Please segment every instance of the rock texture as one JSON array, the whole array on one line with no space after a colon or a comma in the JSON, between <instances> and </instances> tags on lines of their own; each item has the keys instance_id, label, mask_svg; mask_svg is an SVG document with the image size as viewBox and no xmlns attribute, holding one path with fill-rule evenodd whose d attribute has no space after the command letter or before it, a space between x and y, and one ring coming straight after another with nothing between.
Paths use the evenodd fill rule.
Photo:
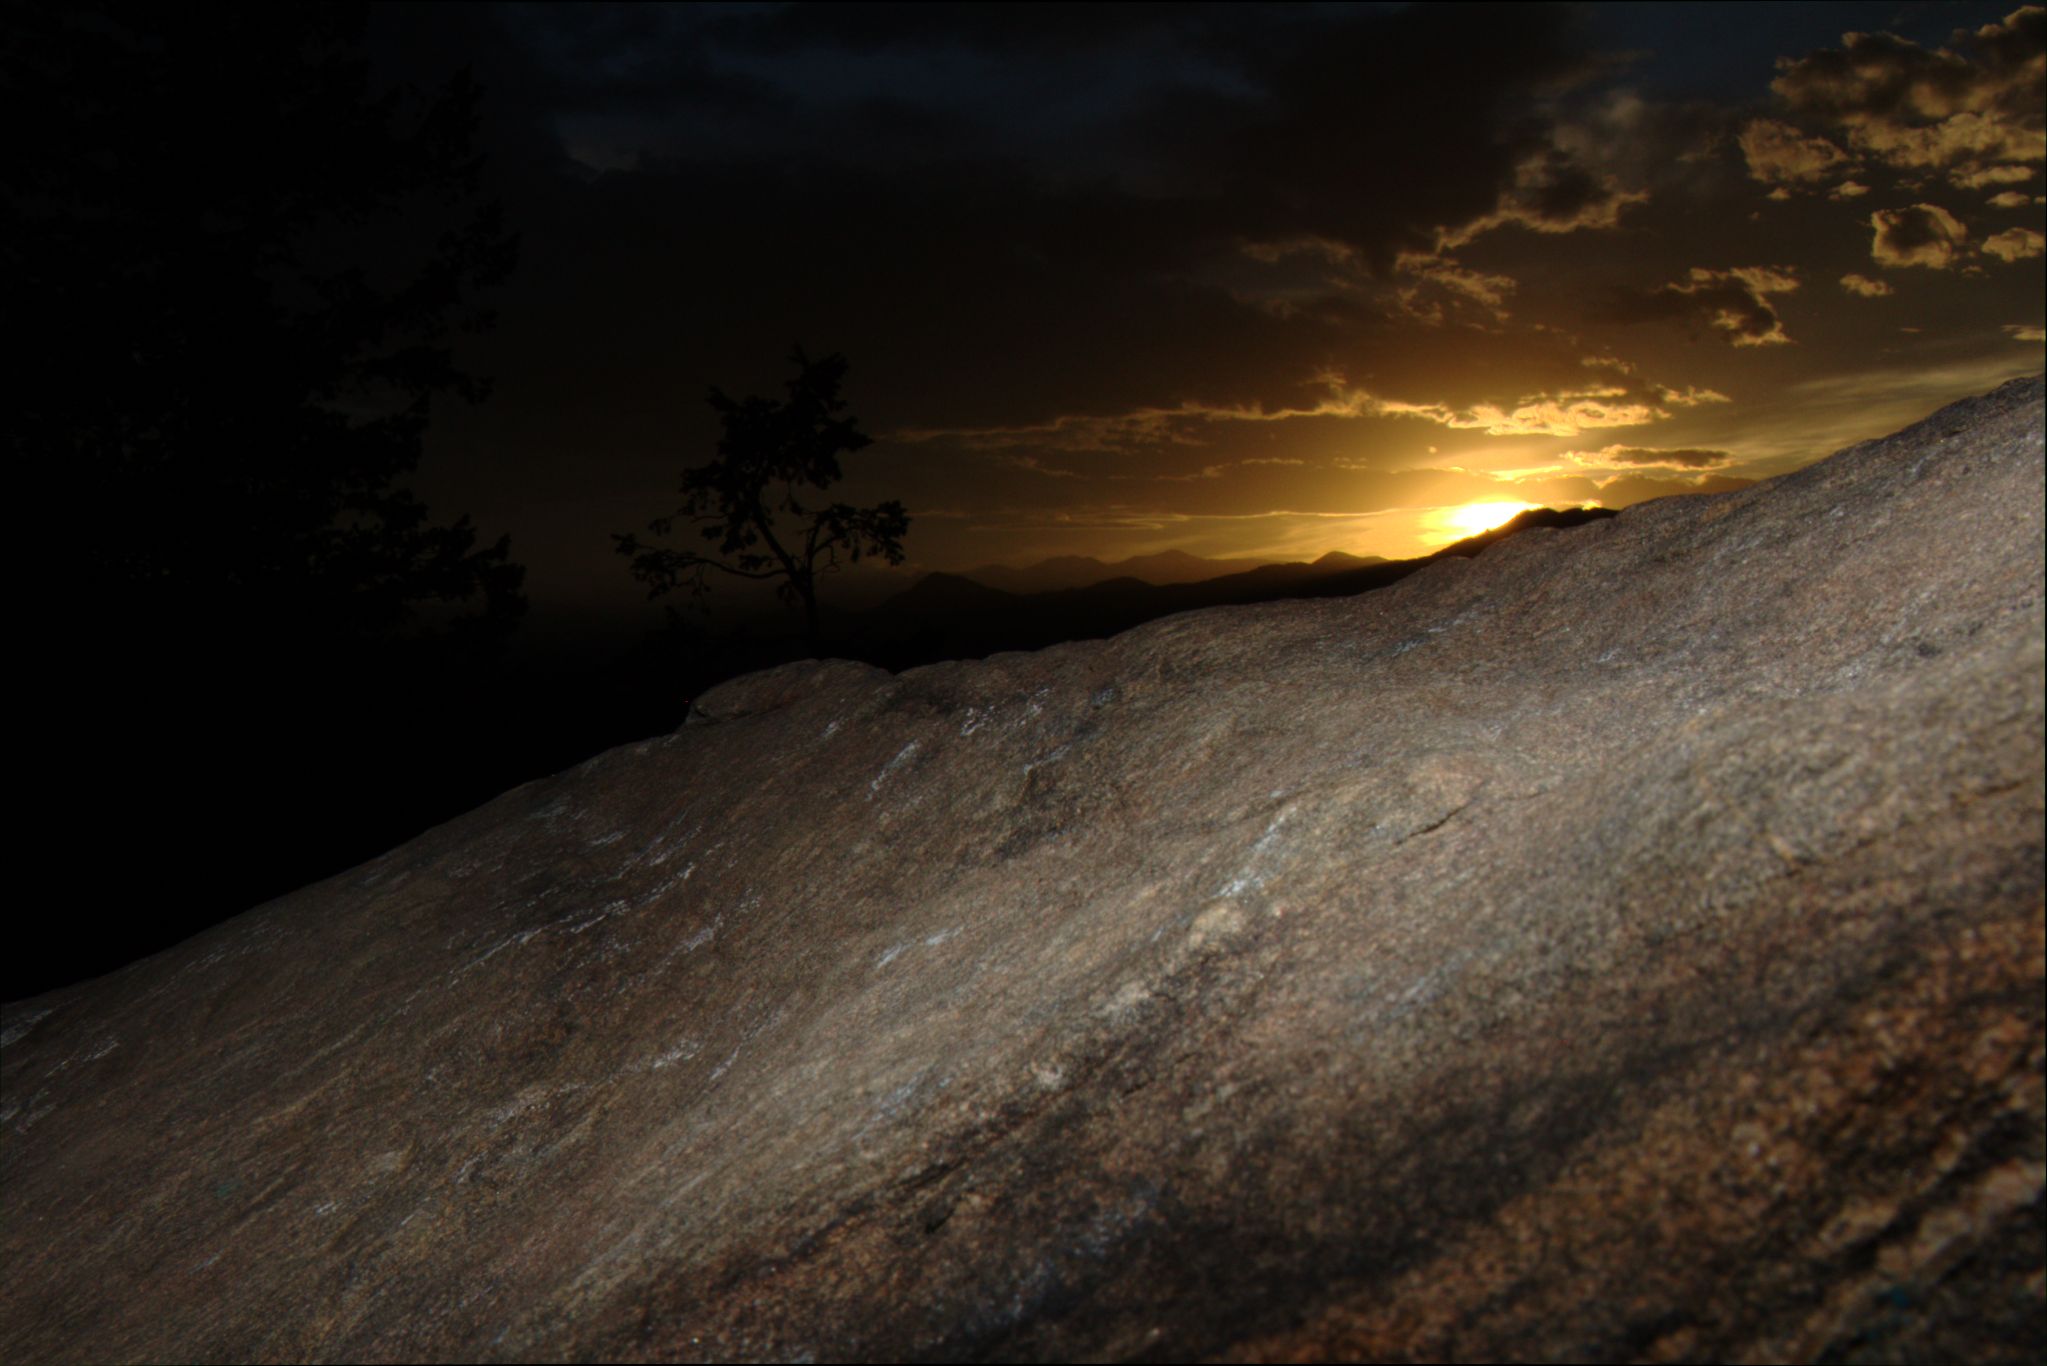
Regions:
<instances>
[{"instance_id":1,"label":"rock texture","mask_svg":"<svg viewBox=\"0 0 2047 1366\"><path fill-rule=\"evenodd\" d=\"M1358 598L1200 611L1097 642L890 675L842 662L792 666L720 687L677 734L610 752L108 978L6 1008L0 1136L0 1359L1099 1358L2036 1359L2042 1330L2042 384L2032 379L1741 493L1655 502L1568 532L1529 532ZM68 903L18 914L90 914L90 869Z\"/></svg>"}]
</instances>

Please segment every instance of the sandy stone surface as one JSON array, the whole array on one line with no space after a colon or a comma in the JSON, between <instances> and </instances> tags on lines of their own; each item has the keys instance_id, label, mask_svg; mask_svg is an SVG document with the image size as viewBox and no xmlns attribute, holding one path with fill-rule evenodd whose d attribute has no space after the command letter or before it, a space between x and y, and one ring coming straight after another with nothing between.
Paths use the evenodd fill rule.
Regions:
<instances>
[{"instance_id":1,"label":"sandy stone surface","mask_svg":"<svg viewBox=\"0 0 2047 1366\"><path fill-rule=\"evenodd\" d=\"M1659 501L1569 532L1532 531L1363 597L1192 612L1100 641L890 675L845 662L795 665L715 689L678 733L609 752L108 978L6 1007L0 1019L0 1360L926 1358L2033 1360L2047 1345L2043 1260L2043 388L2035 378L1741 493ZM91 869L76 869L52 914L91 914ZM110 774L105 824L139 821Z\"/></svg>"}]
</instances>

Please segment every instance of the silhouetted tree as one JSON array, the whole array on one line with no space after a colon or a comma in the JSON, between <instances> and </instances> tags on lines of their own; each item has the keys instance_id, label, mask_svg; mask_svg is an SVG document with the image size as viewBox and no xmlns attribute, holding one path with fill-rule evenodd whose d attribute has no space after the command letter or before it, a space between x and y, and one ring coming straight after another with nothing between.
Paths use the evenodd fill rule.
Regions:
<instances>
[{"instance_id":1,"label":"silhouetted tree","mask_svg":"<svg viewBox=\"0 0 2047 1366\"><path fill-rule=\"evenodd\" d=\"M96 894L110 911L67 944L51 924L32 966L54 978L106 968L390 845L474 802L501 673L487 657L524 606L507 541L483 545L469 521L437 519L409 487L434 400L483 396L451 351L455 338L490 321L473 300L509 272L515 244L480 192L473 86L461 76L430 93L379 87L365 58L366 6L166 5L0 3L0 118L17 133L0 162L0 310L11 345L1 426L15 491L15 608L44 639L21 649L59 760L23 782L50 812L123 804L122 857L107 860L76 823L55 819L29 837L59 862L95 865Z\"/></svg>"},{"instance_id":2,"label":"silhouetted tree","mask_svg":"<svg viewBox=\"0 0 2047 1366\"><path fill-rule=\"evenodd\" d=\"M467 519L438 524L403 481L417 466L432 399L441 394L480 399L485 387L455 366L450 339L490 321L470 300L509 272L515 248L494 205L476 203L479 160L472 148L476 90L463 73L434 94L373 90L360 46L365 11L338 5L184 7L10 4L0 76L13 126L37 130L9 151L0 178L7 222L1 249L16 358L8 423L17 458L58 476L57 516L89 529L52 568L80 593L75 626L125 650L153 635L213 650L237 641L353 651L400 636L469 639L500 635L524 608L506 539L481 548Z\"/></svg>"},{"instance_id":3,"label":"silhouetted tree","mask_svg":"<svg viewBox=\"0 0 2047 1366\"><path fill-rule=\"evenodd\" d=\"M680 508L648 524L653 536L667 537L679 522L697 527L716 553L649 545L632 533L614 534L616 551L629 559L632 576L648 585L650 598L661 596L688 582L695 595L705 594L710 570L745 579L776 581L779 596L803 610L807 643L815 650L821 637L816 582L819 574L871 554L901 565L909 519L901 502L892 500L864 509L837 502L814 508L801 501L799 490L828 488L842 477L840 457L871 445L838 392L848 363L840 354L812 362L798 346L790 358L798 373L787 384L787 401L755 396L737 401L714 386L708 399L723 423L716 460L683 473Z\"/></svg>"}]
</instances>

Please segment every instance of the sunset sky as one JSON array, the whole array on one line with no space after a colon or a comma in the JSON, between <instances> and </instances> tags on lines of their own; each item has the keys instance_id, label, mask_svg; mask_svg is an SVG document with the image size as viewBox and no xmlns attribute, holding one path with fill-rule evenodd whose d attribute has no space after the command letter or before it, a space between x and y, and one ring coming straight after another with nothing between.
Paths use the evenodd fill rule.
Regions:
<instances>
[{"instance_id":1,"label":"sunset sky","mask_svg":"<svg viewBox=\"0 0 2047 1366\"><path fill-rule=\"evenodd\" d=\"M1105 6L401 6L376 11L372 47L387 74L431 84L466 62L482 85L487 177L524 239L519 273L495 298L499 324L463 354L497 386L483 406L438 410L419 485L435 508L469 513L528 565L535 626L630 616L640 597L608 539L668 509L679 470L709 458L717 431L705 389L778 393L791 343L850 357L845 393L876 444L851 459L846 499L907 503L911 566L939 570L1073 553L1113 558L1174 548L1211 556L1410 555L1466 533L1466 503L1626 504L1771 476L2043 365L2043 10L2005 5Z\"/></svg>"}]
</instances>

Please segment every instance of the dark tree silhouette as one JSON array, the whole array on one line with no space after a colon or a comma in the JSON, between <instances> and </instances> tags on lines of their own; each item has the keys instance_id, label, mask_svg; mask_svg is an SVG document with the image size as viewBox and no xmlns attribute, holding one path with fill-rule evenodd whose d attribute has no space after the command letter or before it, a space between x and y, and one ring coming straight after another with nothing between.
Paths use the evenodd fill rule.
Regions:
<instances>
[{"instance_id":1,"label":"dark tree silhouette","mask_svg":"<svg viewBox=\"0 0 2047 1366\"><path fill-rule=\"evenodd\" d=\"M506 539L482 548L466 518L440 525L402 481L415 469L434 397L481 398L483 386L455 366L451 338L489 322L469 301L509 272L515 247L494 206L476 202L479 160L471 148L476 91L463 74L434 94L373 91L360 47L365 11L338 5L179 7L10 4L0 76L13 126L36 128L0 170L7 225L0 243L17 354L10 432L17 456L58 476L66 515L86 526L62 569L87 607L118 605L122 649L153 632L206 649L238 640L349 650L399 637L486 638L503 632L524 607Z\"/></svg>"},{"instance_id":2,"label":"dark tree silhouette","mask_svg":"<svg viewBox=\"0 0 2047 1366\"><path fill-rule=\"evenodd\" d=\"M0 424L18 493L15 604L34 634L39 720L62 741L25 784L51 816L31 837L57 863L93 867L102 918L38 925L40 948L8 965L6 997L105 969L401 841L508 785L488 764L513 733L497 644L522 611L521 568L464 520L436 519L409 486L434 401L483 395L451 348L489 320L474 300L509 271L515 245L481 191L473 125L478 92L462 76L429 93L379 87L366 60L367 7L324 5L157 6L82 2L0 4L0 118L19 135L0 159L0 308L9 338L8 398ZM64 811L123 809L120 858Z\"/></svg>"},{"instance_id":3,"label":"dark tree silhouette","mask_svg":"<svg viewBox=\"0 0 2047 1366\"><path fill-rule=\"evenodd\" d=\"M679 523L695 526L716 553L646 544L633 533L614 534L616 551L629 559L632 576L648 585L649 597L659 597L687 583L697 596L705 594L710 571L745 579L777 581L777 594L803 611L807 644L815 651L821 639L816 580L821 573L873 554L900 565L909 518L899 500L860 509L840 502L810 507L799 496L801 489L826 489L843 477L839 458L872 444L838 392L848 363L840 354L812 362L798 346L790 358L799 373L788 382L785 402L757 396L736 400L714 386L708 398L723 423L715 461L683 473L680 507L648 524L651 535L666 538Z\"/></svg>"}]
</instances>

